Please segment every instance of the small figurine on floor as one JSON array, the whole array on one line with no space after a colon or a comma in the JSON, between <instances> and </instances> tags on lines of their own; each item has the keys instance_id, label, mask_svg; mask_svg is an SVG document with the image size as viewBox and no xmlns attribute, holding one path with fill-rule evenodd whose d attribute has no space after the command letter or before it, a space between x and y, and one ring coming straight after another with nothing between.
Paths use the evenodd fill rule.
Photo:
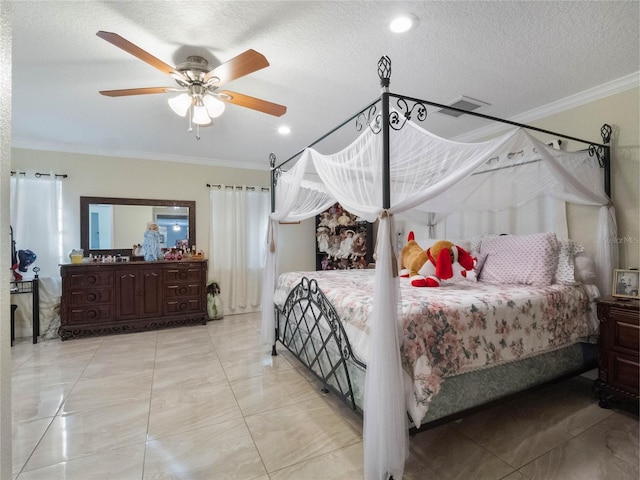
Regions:
<instances>
[{"instance_id":1,"label":"small figurine on floor","mask_svg":"<svg viewBox=\"0 0 640 480\"><path fill-rule=\"evenodd\" d=\"M218 320L223 318L223 308L222 303L220 297L220 290L219 286L217 282L210 282L207 286L207 307L209 319L214 320Z\"/></svg>"}]
</instances>

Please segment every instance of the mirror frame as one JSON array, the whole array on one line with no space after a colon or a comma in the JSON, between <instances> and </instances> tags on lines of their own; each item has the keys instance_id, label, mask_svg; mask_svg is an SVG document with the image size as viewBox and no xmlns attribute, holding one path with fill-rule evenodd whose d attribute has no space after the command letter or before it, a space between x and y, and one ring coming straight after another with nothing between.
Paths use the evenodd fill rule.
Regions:
<instances>
[{"instance_id":1,"label":"mirror frame","mask_svg":"<svg viewBox=\"0 0 640 480\"><path fill-rule=\"evenodd\" d=\"M80 244L85 256L90 254L97 255L113 255L132 256L132 248L120 249L89 249L89 205L94 204L128 205L149 206L161 206L165 207L170 206L189 207L189 212L188 217L189 225L188 229L189 241L193 244L195 243L196 221L196 201L174 200L140 199L130 198L98 197L90 197L80 196Z\"/></svg>"}]
</instances>

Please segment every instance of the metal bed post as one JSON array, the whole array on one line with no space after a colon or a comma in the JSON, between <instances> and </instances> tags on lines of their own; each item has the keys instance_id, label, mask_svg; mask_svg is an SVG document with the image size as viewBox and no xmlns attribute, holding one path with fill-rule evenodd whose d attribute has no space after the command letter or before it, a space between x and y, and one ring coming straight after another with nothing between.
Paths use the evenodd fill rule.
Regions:
<instances>
[{"instance_id":1,"label":"metal bed post","mask_svg":"<svg viewBox=\"0 0 640 480\"><path fill-rule=\"evenodd\" d=\"M607 124L603 124L600 131L603 141L603 149L602 166L604 169L604 188L607 195L611 200L610 156L610 145L612 130L611 126Z\"/></svg>"},{"instance_id":2,"label":"metal bed post","mask_svg":"<svg viewBox=\"0 0 640 480\"><path fill-rule=\"evenodd\" d=\"M382 127L382 208L387 211L390 207L390 140L390 121L389 116L390 110L389 106L390 98L389 88L390 84L391 66L391 61L388 56L382 56L378 63L378 73L380 80L380 84L382 88L381 101ZM394 480L394 477L387 472L388 480Z\"/></svg>"},{"instance_id":3,"label":"metal bed post","mask_svg":"<svg viewBox=\"0 0 640 480\"><path fill-rule=\"evenodd\" d=\"M275 213L275 197L276 175L276 166L275 168L276 157L275 153L271 152L269 156L270 167L271 181L270 202L271 200L271 213ZM275 316L275 334L271 355L273 356L277 356L276 344L278 340L279 335L278 331L277 310Z\"/></svg>"},{"instance_id":4,"label":"metal bed post","mask_svg":"<svg viewBox=\"0 0 640 480\"><path fill-rule=\"evenodd\" d=\"M389 104L390 96L389 92L391 69L391 61L388 56L383 56L378 63L378 73L380 80L380 84L382 88L381 100L382 118L382 139L383 149L382 153L383 157L382 174L382 209L390 209L390 141L389 118Z\"/></svg>"}]
</instances>

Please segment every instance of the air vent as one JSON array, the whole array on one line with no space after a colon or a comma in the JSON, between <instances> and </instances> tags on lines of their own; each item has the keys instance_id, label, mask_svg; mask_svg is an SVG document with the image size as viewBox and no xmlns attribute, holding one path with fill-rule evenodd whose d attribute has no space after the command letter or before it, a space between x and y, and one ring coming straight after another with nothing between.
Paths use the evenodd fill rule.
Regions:
<instances>
[{"instance_id":1,"label":"air vent","mask_svg":"<svg viewBox=\"0 0 640 480\"><path fill-rule=\"evenodd\" d=\"M455 108L467 111L473 111L481 107L490 106L490 104L467 96L463 96L453 102L449 104L449 106ZM458 117L465 114L463 112L445 108L437 111L437 112L451 116Z\"/></svg>"}]
</instances>

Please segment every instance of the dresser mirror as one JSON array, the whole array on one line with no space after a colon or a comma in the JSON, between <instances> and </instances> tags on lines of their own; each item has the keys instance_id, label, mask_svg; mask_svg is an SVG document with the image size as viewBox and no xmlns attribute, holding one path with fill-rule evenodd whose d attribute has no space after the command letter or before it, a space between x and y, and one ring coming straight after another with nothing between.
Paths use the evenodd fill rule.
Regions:
<instances>
[{"instance_id":1,"label":"dresser mirror","mask_svg":"<svg viewBox=\"0 0 640 480\"><path fill-rule=\"evenodd\" d=\"M184 244L191 245L195 238L195 201L97 197L80 197L80 222L81 244L85 256L91 255L115 255L130 256L134 245L143 243L147 222L155 222L159 228L162 248L169 248Z\"/></svg>"}]
</instances>

